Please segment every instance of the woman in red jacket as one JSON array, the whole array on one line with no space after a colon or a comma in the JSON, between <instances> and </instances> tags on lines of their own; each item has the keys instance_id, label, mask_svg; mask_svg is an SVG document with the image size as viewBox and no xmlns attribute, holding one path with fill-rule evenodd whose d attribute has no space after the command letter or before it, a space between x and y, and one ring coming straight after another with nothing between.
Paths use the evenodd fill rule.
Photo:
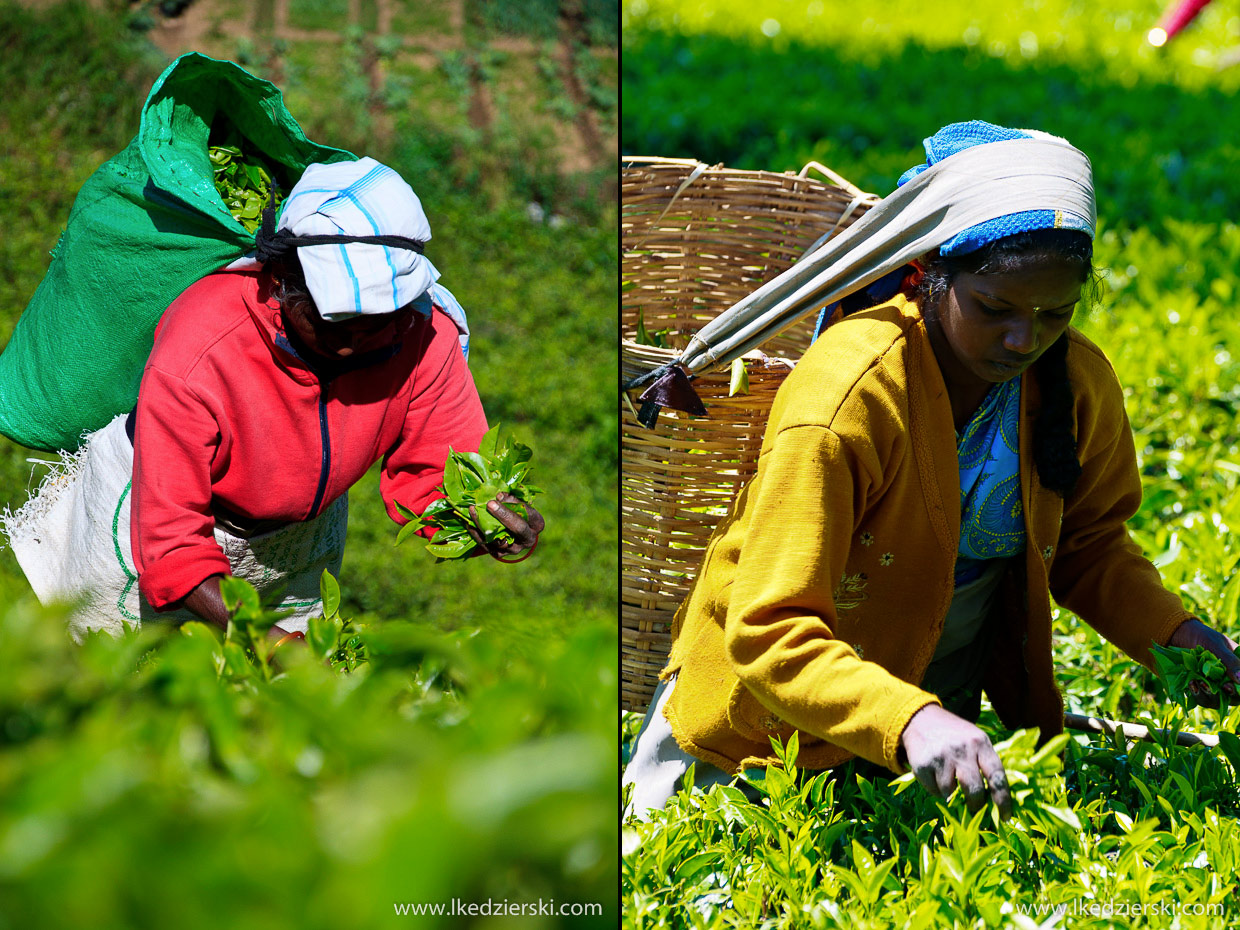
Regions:
<instances>
[{"instance_id":1,"label":"woman in red jacket","mask_svg":"<svg viewBox=\"0 0 1240 930\"><path fill-rule=\"evenodd\" d=\"M347 492L377 460L382 462L381 489L391 519L403 524L397 503L419 513L437 496L449 450L474 451L488 426L463 354L463 315L422 250L431 233L417 196L394 171L368 159L309 167L284 203L278 231L268 215L255 261L242 261L199 281L175 300L161 319L129 426L134 449L130 539L141 599L157 612L185 610L221 627L229 620L219 594L219 580L248 558L250 575L289 586L282 603L298 611L282 627L303 631L322 567L338 569L343 547ZM514 554L534 547L544 520L532 509L526 519L497 499L487 507L512 533L516 542L491 554ZM489 551L478 536L477 555Z\"/></svg>"}]
</instances>

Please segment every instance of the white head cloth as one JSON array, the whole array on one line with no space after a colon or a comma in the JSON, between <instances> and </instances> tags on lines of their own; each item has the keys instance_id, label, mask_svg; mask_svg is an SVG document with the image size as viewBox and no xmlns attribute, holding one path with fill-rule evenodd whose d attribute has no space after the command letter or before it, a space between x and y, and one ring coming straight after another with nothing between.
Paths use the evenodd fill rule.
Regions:
<instances>
[{"instance_id":1,"label":"white head cloth","mask_svg":"<svg viewBox=\"0 0 1240 930\"><path fill-rule=\"evenodd\" d=\"M368 157L354 161L309 165L284 202L277 229L297 235L401 236L426 242L431 239L431 229L416 193L395 171ZM425 256L411 250L365 243L302 246L296 250L318 313L327 321L338 321L359 315L392 313L426 294L440 274ZM430 305L418 308L429 314Z\"/></svg>"},{"instance_id":2,"label":"white head cloth","mask_svg":"<svg viewBox=\"0 0 1240 930\"><path fill-rule=\"evenodd\" d=\"M1009 214L1034 210L1056 210L1056 226L1095 232L1096 216L1091 167L1087 156L1064 140L1039 132L1033 137L977 145L948 156L911 179L873 207L852 226L731 307L697 333L676 363L692 373L726 365L807 315L854 292L943 244L966 229Z\"/></svg>"}]
</instances>

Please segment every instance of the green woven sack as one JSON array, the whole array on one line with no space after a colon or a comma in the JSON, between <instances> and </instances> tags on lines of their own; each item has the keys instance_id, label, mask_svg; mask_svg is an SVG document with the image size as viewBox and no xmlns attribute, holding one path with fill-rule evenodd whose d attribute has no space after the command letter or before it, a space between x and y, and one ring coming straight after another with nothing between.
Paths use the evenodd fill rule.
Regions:
<instances>
[{"instance_id":1,"label":"green woven sack","mask_svg":"<svg viewBox=\"0 0 1240 930\"><path fill-rule=\"evenodd\" d=\"M158 319L170 303L194 281L253 250L254 238L234 219L215 189L207 148L233 128L274 165L281 188L287 193L309 164L356 159L350 152L310 142L287 110L278 88L231 63L192 53L176 59L156 81L143 108L138 134L124 150L101 166L80 189L45 276L18 321L10 341L0 356L0 432L24 446L46 450L76 450L84 433L103 427L116 415L133 408Z\"/></svg>"}]
</instances>

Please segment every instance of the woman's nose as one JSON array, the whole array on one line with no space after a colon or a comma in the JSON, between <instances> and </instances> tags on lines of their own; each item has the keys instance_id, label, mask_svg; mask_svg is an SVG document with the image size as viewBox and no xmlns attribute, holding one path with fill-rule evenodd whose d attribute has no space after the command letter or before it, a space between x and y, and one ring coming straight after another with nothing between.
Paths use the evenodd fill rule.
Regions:
<instances>
[{"instance_id":1,"label":"woman's nose","mask_svg":"<svg viewBox=\"0 0 1240 930\"><path fill-rule=\"evenodd\" d=\"M1004 337L1004 345L1007 350L1015 354L1024 355L1029 355L1037 350L1039 341L1039 325L1032 319L1015 321L1006 331Z\"/></svg>"}]
</instances>

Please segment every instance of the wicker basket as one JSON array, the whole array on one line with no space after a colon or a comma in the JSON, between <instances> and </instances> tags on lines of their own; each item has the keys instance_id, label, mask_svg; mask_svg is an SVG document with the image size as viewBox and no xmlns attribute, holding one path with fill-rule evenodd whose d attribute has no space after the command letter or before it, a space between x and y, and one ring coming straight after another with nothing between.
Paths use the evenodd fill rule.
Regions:
<instances>
[{"instance_id":1,"label":"wicker basket","mask_svg":"<svg viewBox=\"0 0 1240 930\"><path fill-rule=\"evenodd\" d=\"M684 159L630 158L622 167L622 368L625 381L673 360L693 332L793 263L820 240L845 228L879 198L862 192L824 167L813 165L837 183L826 183L800 175L726 169ZM621 399L622 445L622 707L644 712L670 650L672 617L691 587L709 536L738 492L754 473L770 404L783 379L809 343L814 321L810 318L769 341L748 361L749 393L729 397L730 371L701 374L692 382L709 413L702 419L666 409L649 431L636 421L635 392ZM639 325L668 348L636 343Z\"/></svg>"}]
</instances>

